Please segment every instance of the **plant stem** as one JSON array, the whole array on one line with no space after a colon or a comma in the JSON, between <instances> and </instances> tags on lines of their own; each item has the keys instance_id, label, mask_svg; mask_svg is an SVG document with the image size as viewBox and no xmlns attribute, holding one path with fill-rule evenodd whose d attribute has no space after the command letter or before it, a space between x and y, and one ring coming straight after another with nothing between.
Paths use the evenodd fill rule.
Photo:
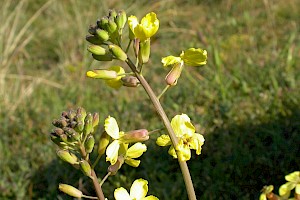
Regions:
<instances>
[{"instance_id":1,"label":"plant stem","mask_svg":"<svg viewBox=\"0 0 300 200\"><path fill-rule=\"evenodd\" d=\"M170 85L167 85L161 93L157 98L160 99L168 89L169 89Z\"/></svg>"},{"instance_id":2,"label":"plant stem","mask_svg":"<svg viewBox=\"0 0 300 200\"><path fill-rule=\"evenodd\" d=\"M93 183L96 193L98 199L101 200L105 200L105 198L103 192L99 183L98 180L97 176L93 168L92 169L91 174ZM87 154L83 145L79 143L80 147L81 154L85 160L91 164L89 158L88 154Z\"/></svg>"},{"instance_id":3,"label":"plant stem","mask_svg":"<svg viewBox=\"0 0 300 200\"><path fill-rule=\"evenodd\" d=\"M152 89L148 83L142 75L138 73L136 66L132 63L132 61L128 58L126 62L131 69L139 80L153 104L158 114L162 120L167 130L170 137L172 143L175 148L178 144L178 140L172 128L169 120L167 116L158 99L154 93ZM196 197L192 181L188 167L186 162L184 161L180 161L178 160L184 180L189 200L196 200Z\"/></svg>"},{"instance_id":4,"label":"plant stem","mask_svg":"<svg viewBox=\"0 0 300 200\"><path fill-rule=\"evenodd\" d=\"M95 197L84 195L81 196L88 199L98 199L98 197Z\"/></svg>"},{"instance_id":5,"label":"plant stem","mask_svg":"<svg viewBox=\"0 0 300 200\"><path fill-rule=\"evenodd\" d=\"M111 172L108 172L105 176L100 183L100 186L104 185L103 184L111 174Z\"/></svg>"}]
</instances>

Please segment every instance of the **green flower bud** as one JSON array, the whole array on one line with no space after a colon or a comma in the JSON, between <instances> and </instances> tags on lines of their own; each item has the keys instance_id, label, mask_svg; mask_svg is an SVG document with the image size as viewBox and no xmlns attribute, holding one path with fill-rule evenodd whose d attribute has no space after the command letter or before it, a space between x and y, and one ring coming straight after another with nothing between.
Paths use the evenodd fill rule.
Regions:
<instances>
[{"instance_id":1,"label":"green flower bud","mask_svg":"<svg viewBox=\"0 0 300 200\"><path fill-rule=\"evenodd\" d=\"M87 49L88 51L95 55L105 55L106 53L106 49L98 45L89 45Z\"/></svg>"},{"instance_id":2,"label":"green flower bud","mask_svg":"<svg viewBox=\"0 0 300 200\"><path fill-rule=\"evenodd\" d=\"M84 127L84 122L78 122L76 127L75 128L76 131L81 132L83 131Z\"/></svg>"},{"instance_id":3,"label":"green flower bud","mask_svg":"<svg viewBox=\"0 0 300 200\"><path fill-rule=\"evenodd\" d=\"M90 34L95 35L96 33L97 26L94 25L90 25L88 31Z\"/></svg>"},{"instance_id":4,"label":"green flower bud","mask_svg":"<svg viewBox=\"0 0 300 200\"><path fill-rule=\"evenodd\" d=\"M83 195L81 191L74 187L66 184L59 184L59 190L70 196L77 198L81 198Z\"/></svg>"},{"instance_id":5,"label":"green flower bud","mask_svg":"<svg viewBox=\"0 0 300 200\"><path fill-rule=\"evenodd\" d=\"M104 55L96 55L92 54L92 56L95 60L102 61L112 61L113 59L113 57L111 53L108 53Z\"/></svg>"},{"instance_id":6,"label":"green flower bud","mask_svg":"<svg viewBox=\"0 0 300 200\"><path fill-rule=\"evenodd\" d=\"M107 31L100 29L96 29L96 35L103 41L107 41L109 39L109 35Z\"/></svg>"},{"instance_id":7,"label":"green flower bud","mask_svg":"<svg viewBox=\"0 0 300 200\"><path fill-rule=\"evenodd\" d=\"M127 132L118 140L128 143L132 143L145 141L149 139L149 135L147 130L145 129L138 129L140 130L135 130L128 132Z\"/></svg>"},{"instance_id":8,"label":"green flower bud","mask_svg":"<svg viewBox=\"0 0 300 200\"><path fill-rule=\"evenodd\" d=\"M150 53L150 38L148 38L148 39L144 41L139 43L139 50L138 55L140 65L141 64L147 63L149 61Z\"/></svg>"},{"instance_id":9,"label":"green flower bud","mask_svg":"<svg viewBox=\"0 0 300 200\"><path fill-rule=\"evenodd\" d=\"M93 123L93 128L97 126L99 123L100 118L99 120L99 114L98 113L94 113L93 116L93 121L92 125Z\"/></svg>"},{"instance_id":10,"label":"green flower bud","mask_svg":"<svg viewBox=\"0 0 300 200\"><path fill-rule=\"evenodd\" d=\"M63 129L68 136L76 141L79 141L81 136L80 135L80 134L73 129L71 128L66 127L66 128Z\"/></svg>"},{"instance_id":11,"label":"green flower bud","mask_svg":"<svg viewBox=\"0 0 300 200\"><path fill-rule=\"evenodd\" d=\"M92 122L93 119L91 113L88 113L85 119L84 132L84 134L85 136L91 133L93 129Z\"/></svg>"},{"instance_id":12,"label":"green flower bud","mask_svg":"<svg viewBox=\"0 0 300 200\"><path fill-rule=\"evenodd\" d=\"M63 134L59 136L61 140L61 141L66 142L68 142L68 136L65 134Z\"/></svg>"},{"instance_id":13,"label":"green flower bud","mask_svg":"<svg viewBox=\"0 0 300 200\"><path fill-rule=\"evenodd\" d=\"M103 132L100 138L98 149L98 153L101 157L105 152L106 148L108 145L110 140L110 136L105 132Z\"/></svg>"},{"instance_id":14,"label":"green flower bud","mask_svg":"<svg viewBox=\"0 0 300 200\"><path fill-rule=\"evenodd\" d=\"M76 112L74 110L70 110L68 113L68 119L70 119L72 121L76 115Z\"/></svg>"},{"instance_id":15,"label":"green flower bud","mask_svg":"<svg viewBox=\"0 0 300 200\"><path fill-rule=\"evenodd\" d=\"M112 70L101 69L98 69L94 70L88 71L86 75L91 78L97 78L101 79L108 80L114 79L118 77L117 72L116 72Z\"/></svg>"},{"instance_id":16,"label":"green flower bud","mask_svg":"<svg viewBox=\"0 0 300 200\"><path fill-rule=\"evenodd\" d=\"M115 19L115 21L117 25L118 29L123 29L126 23L127 19L126 12L124 10L120 10L122 11L119 11Z\"/></svg>"},{"instance_id":17,"label":"green flower bud","mask_svg":"<svg viewBox=\"0 0 300 200\"><path fill-rule=\"evenodd\" d=\"M61 137L60 139L60 136L53 135L52 132L50 136L50 137L53 143L54 142L58 147L63 148L66 146L62 143Z\"/></svg>"},{"instance_id":18,"label":"green flower bud","mask_svg":"<svg viewBox=\"0 0 300 200\"><path fill-rule=\"evenodd\" d=\"M81 107L80 106L77 110L76 116L77 118L77 122L83 122L87 114L85 109Z\"/></svg>"},{"instance_id":19,"label":"green flower bud","mask_svg":"<svg viewBox=\"0 0 300 200\"><path fill-rule=\"evenodd\" d=\"M183 64L182 63L178 63L174 65L171 70L167 75L165 79L165 80L168 85L173 86L177 84L177 81L181 74L183 68Z\"/></svg>"},{"instance_id":20,"label":"green flower bud","mask_svg":"<svg viewBox=\"0 0 300 200\"><path fill-rule=\"evenodd\" d=\"M119 46L111 44L112 45L108 45L109 48L112 54L118 59L123 61L127 60L127 55Z\"/></svg>"},{"instance_id":21,"label":"green flower bud","mask_svg":"<svg viewBox=\"0 0 300 200\"><path fill-rule=\"evenodd\" d=\"M105 29L108 23L108 17L103 17L102 19L97 21L97 24L99 28L104 29Z\"/></svg>"},{"instance_id":22,"label":"green flower bud","mask_svg":"<svg viewBox=\"0 0 300 200\"><path fill-rule=\"evenodd\" d=\"M58 157L64 161L69 163L71 164L75 164L77 163L77 159L76 155L73 155L75 154L68 152L70 151L63 150L59 150L55 153L57 153Z\"/></svg>"},{"instance_id":23,"label":"green flower bud","mask_svg":"<svg viewBox=\"0 0 300 200\"><path fill-rule=\"evenodd\" d=\"M127 76L122 78L121 78L123 86L130 87L137 87L140 83L138 79L136 77L132 76Z\"/></svg>"},{"instance_id":24,"label":"green flower bud","mask_svg":"<svg viewBox=\"0 0 300 200\"><path fill-rule=\"evenodd\" d=\"M104 42L96 36L92 35L87 35L86 38L87 41L93 44L98 45L100 45Z\"/></svg>"},{"instance_id":25,"label":"green flower bud","mask_svg":"<svg viewBox=\"0 0 300 200\"><path fill-rule=\"evenodd\" d=\"M53 119L52 124L56 127L62 128L67 126L68 124L66 120L60 119L58 120L54 120Z\"/></svg>"},{"instance_id":26,"label":"green flower bud","mask_svg":"<svg viewBox=\"0 0 300 200\"><path fill-rule=\"evenodd\" d=\"M112 20L114 19L109 19L108 23L105 30L110 34L113 34L117 29L117 24Z\"/></svg>"},{"instance_id":27,"label":"green flower bud","mask_svg":"<svg viewBox=\"0 0 300 200\"><path fill-rule=\"evenodd\" d=\"M90 164L85 160L81 160L79 163L81 169L84 174L89 177L92 178L91 174L92 172L92 170Z\"/></svg>"},{"instance_id":28,"label":"green flower bud","mask_svg":"<svg viewBox=\"0 0 300 200\"><path fill-rule=\"evenodd\" d=\"M91 153L92 152L94 147L95 141L94 137L91 135L90 135L85 142L85 148L87 153Z\"/></svg>"},{"instance_id":29,"label":"green flower bud","mask_svg":"<svg viewBox=\"0 0 300 200\"><path fill-rule=\"evenodd\" d=\"M111 175L115 175L119 169L120 169L124 162L124 157L122 156L118 156L117 162L113 165L110 165L108 168L108 172L111 172Z\"/></svg>"},{"instance_id":30,"label":"green flower bud","mask_svg":"<svg viewBox=\"0 0 300 200\"><path fill-rule=\"evenodd\" d=\"M117 12L113 9L110 9L109 12L109 17L111 18L115 18L117 16Z\"/></svg>"}]
</instances>

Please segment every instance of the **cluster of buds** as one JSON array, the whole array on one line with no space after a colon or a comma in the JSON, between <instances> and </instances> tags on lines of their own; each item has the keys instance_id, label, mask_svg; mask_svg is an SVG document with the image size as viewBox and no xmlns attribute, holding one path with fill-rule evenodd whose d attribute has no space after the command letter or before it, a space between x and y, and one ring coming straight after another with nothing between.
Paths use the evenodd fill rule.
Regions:
<instances>
[{"instance_id":1,"label":"cluster of buds","mask_svg":"<svg viewBox=\"0 0 300 200\"><path fill-rule=\"evenodd\" d=\"M62 160L71 164L75 166L79 166L85 175L91 176L91 168L89 164L85 159L93 150L95 142L93 134L95 129L99 122L99 114L97 113L92 114L87 112L82 108L78 108L77 111L73 110L62 112L60 119L56 119L51 123L56 127L50 134L51 140L60 148L57 152L57 154ZM82 155L80 159L78 159L78 155Z\"/></svg>"},{"instance_id":2,"label":"cluster of buds","mask_svg":"<svg viewBox=\"0 0 300 200\"><path fill-rule=\"evenodd\" d=\"M96 24L90 26L89 31L90 35L86 35L86 40L92 44L88 46L88 50L92 53L93 58L100 61L111 61L113 58L125 61L127 59L127 55L123 51L117 44L121 43L123 29L126 23L127 19L126 12L122 11L117 12L114 10L110 10L109 15L97 20ZM108 50L100 45L107 45L109 50ZM107 44L110 42L111 44Z\"/></svg>"}]
</instances>

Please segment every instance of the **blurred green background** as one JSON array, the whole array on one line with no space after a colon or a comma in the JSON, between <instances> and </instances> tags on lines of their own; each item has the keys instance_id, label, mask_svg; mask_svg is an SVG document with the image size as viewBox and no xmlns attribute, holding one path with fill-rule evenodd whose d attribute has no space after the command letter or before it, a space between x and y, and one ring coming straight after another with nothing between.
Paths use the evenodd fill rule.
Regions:
<instances>
[{"instance_id":1,"label":"blurred green background","mask_svg":"<svg viewBox=\"0 0 300 200\"><path fill-rule=\"evenodd\" d=\"M273 184L277 193L279 186L284 183L284 175L300 169L300 111L299 107L300 95L300 40L299 36L300 0L254 0L250 1L230 0L192 0L128 1L32 0L2 0L0 10L0 184L0 199L71 199L58 191L58 183L62 182L85 188L85 194L93 194L90 181L57 158L55 153L56 147L50 140L48 135L52 127L51 123L54 118L58 118L62 111L80 106L91 112L100 112L101 124L108 115L115 116L122 130L145 128L151 130L163 127L141 87L136 89L124 88L114 92L100 81L87 79L84 74L88 69L112 65L94 62L86 50L87 43L85 37L89 25L95 23L96 19L106 15L109 8L124 9L130 15L141 17L151 11L155 11L160 21L160 29L152 41L152 49L151 62L145 66L145 76L158 94L164 87L164 77L167 73L160 62L162 56L177 55L183 50L190 47L199 47L207 50L209 56L207 66L200 68L186 67L176 87L170 89L161 101L170 118L177 114L186 113L190 116L198 132L203 133L206 140L202 154L188 162L195 187L198 199L257 199L263 186ZM115 188L122 186L128 189L135 179L142 178L149 180L149 193L163 199L186 199L186 194L178 163L167 154L167 148L156 147L153 142L148 142L148 150L142 157L141 166L136 169L126 166L115 176L110 178L104 185L104 191L111 200ZM107 164L101 164L96 170L101 178L106 174ZM98 134L104 129L101 125Z\"/></svg>"}]
</instances>

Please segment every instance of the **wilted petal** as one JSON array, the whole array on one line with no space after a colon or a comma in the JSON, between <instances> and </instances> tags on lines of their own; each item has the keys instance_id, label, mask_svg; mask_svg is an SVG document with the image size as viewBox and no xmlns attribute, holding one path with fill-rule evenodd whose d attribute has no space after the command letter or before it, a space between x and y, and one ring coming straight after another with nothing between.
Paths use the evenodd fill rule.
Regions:
<instances>
[{"instance_id":1,"label":"wilted petal","mask_svg":"<svg viewBox=\"0 0 300 200\"><path fill-rule=\"evenodd\" d=\"M166 56L168 57L163 57L161 63L162 61L163 66L165 67L172 66L176 64L180 64L182 63L182 59L180 57L170 56Z\"/></svg>"},{"instance_id":2,"label":"wilted petal","mask_svg":"<svg viewBox=\"0 0 300 200\"><path fill-rule=\"evenodd\" d=\"M114 194L115 199L118 200L132 200L130 196L126 190L127 189L125 189L122 187L115 189Z\"/></svg>"},{"instance_id":3,"label":"wilted petal","mask_svg":"<svg viewBox=\"0 0 300 200\"><path fill-rule=\"evenodd\" d=\"M195 133L195 127L191 124L190 119L186 114L182 114L180 115L176 115L171 121L171 125L177 137L180 137L186 134L190 136L194 134L192 133Z\"/></svg>"},{"instance_id":4,"label":"wilted petal","mask_svg":"<svg viewBox=\"0 0 300 200\"><path fill-rule=\"evenodd\" d=\"M168 151L168 153L172 156L174 157L172 158L177 158L177 155L175 150L173 146L171 146Z\"/></svg>"},{"instance_id":5,"label":"wilted petal","mask_svg":"<svg viewBox=\"0 0 300 200\"><path fill-rule=\"evenodd\" d=\"M143 179L138 179L134 181L131 187L130 192L130 197L133 199L137 199L137 200L141 199L145 197L148 191L148 181Z\"/></svg>"},{"instance_id":6,"label":"wilted petal","mask_svg":"<svg viewBox=\"0 0 300 200\"><path fill-rule=\"evenodd\" d=\"M144 144L140 143L136 143L130 147L127 151L126 156L130 158L137 158L141 156L147 149L147 146Z\"/></svg>"},{"instance_id":7,"label":"wilted petal","mask_svg":"<svg viewBox=\"0 0 300 200\"><path fill-rule=\"evenodd\" d=\"M107 148L106 153L107 158L106 156L106 161L110 161L111 165L114 165L117 161L118 156L118 152L120 145L118 140L113 141Z\"/></svg>"},{"instance_id":8,"label":"wilted petal","mask_svg":"<svg viewBox=\"0 0 300 200\"><path fill-rule=\"evenodd\" d=\"M207 51L205 50L199 49L201 48L195 49L196 48L191 48L183 52L180 56L183 61L184 61L185 65L193 66L197 66L204 65L207 63Z\"/></svg>"},{"instance_id":9,"label":"wilted petal","mask_svg":"<svg viewBox=\"0 0 300 200\"><path fill-rule=\"evenodd\" d=\"M156 141L156 144L160 146L166 146L171 145L171 141L169 136L164 134L164 135L159 136Z\"/></svg>"},{"instance_id":10,"label":"wilted petal","mask_svg":"<svg viewBox=\"0 0 300 200\"><path fill-rule=\"evenodd\" d=\"M191 156L191 152L188 146L189 145L184 145L180 140L177 146L176 146L178 158L181 161L185 161L190 160Z\"/></svg>"},{"instance_id":11,"label":"wilted petal","mask_svg":"<svg viewBox=\"0 0 300 200\"><path fill-rule=\"evenodd\" d=\"M192 138L189 144L191 148L191 149L195 149L196 150L196 154L199 155L201 154L201 149L203 148L201 148L204 143L205 139L204 138L201 134L195 133L192 137Z\"/></svg>"}]
</instances>

